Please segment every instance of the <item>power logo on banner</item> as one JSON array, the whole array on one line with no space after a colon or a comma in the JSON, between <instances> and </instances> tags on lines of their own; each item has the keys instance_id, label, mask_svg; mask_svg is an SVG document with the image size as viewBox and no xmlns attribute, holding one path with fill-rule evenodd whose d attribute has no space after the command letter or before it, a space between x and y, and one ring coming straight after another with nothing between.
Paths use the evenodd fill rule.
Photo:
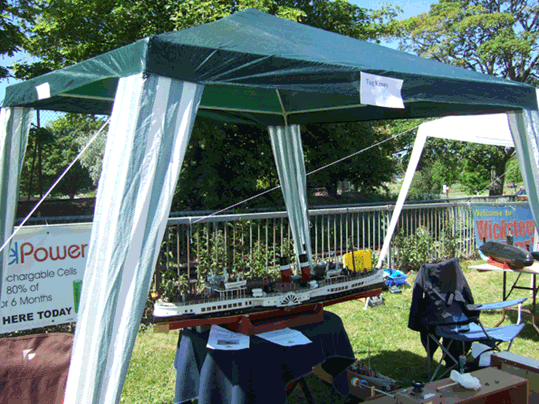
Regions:
<instances>
[{"instance_id":1,"label":"power logo on banner","mask_svg":"<svg viewBox=\"0 0 539 404\"><path fill-rule=\"evenodd\" d=\"M72 322L76 321L89 246L91 224L78 224L76 225L42 226L31 226L21 228L11 242L8 266L2 275L2 288L0 295L0 334L10 332Z\"/></svg>"},{"instance_id":2,"label":"power logo on banner","mask_svg":"<svg viewBox=\"0 0 539 404\"><path fill-rule=\"evenodd\" d=\"M525 249L533 249L534 243L535 226L533 216L529 206L504 207L479 206L475 204L472 208L474 220L474 229L476 237L476 245L481 246L484 241L495 241L505 243L508 235L513 237L513 244Z\"/></svg>"}]
</instances>

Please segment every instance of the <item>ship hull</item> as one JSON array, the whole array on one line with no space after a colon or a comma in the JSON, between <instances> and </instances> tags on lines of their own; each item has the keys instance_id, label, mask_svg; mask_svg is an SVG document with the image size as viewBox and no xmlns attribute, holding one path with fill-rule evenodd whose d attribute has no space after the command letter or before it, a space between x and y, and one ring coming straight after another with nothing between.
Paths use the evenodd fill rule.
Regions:
<instances>
[{"instance_id":1,"label":"ship hull","mask_svg":"<svg viewBox=\"0 0 539 404\"><path fill-rule=\"evenodd\" d=\"M520 268L532 265L534 261L532 254L521 248L513 245L500 243L499 242L489 241L480 246L479 248L481 252L495 261L501 263L506 263L512 267L518 267Z\"/></svg>"},{"instance_id":2,"label":"ship hull","mask_svg":"<svg viewBox=\"0 0 539 404\"><path fill-rule=\"evenodd\" d=\"M187 317L183 316L159 317L154 317L154 326L158 330L165 327L162 331L166 331L183 328L194 327L209 325L239 325L244 318L248 317L253 324L270 321L276 319L280 321L283 319L312 314L321 308L348 301L379 296L382 291L382 287L340 296L333 296L329 299L316 302L310 302L289 308L283 309L270 309L266 308L241 312L227 313L216 313L212 315Z\"/></svg>"}]
</instances>

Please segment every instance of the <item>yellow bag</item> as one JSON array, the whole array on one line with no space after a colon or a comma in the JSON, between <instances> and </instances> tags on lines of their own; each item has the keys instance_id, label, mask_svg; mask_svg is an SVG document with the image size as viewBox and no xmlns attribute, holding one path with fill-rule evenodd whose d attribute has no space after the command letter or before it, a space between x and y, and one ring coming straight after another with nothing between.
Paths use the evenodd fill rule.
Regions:
<instances>
[{"instance_id":1,"label":"yellow bag","mask_svg":"<svg viewBox=\"0 0 539 404\"><path fill-rule=\"evenodd\" d=\"M372 269L371 254L371 250L358 250L360 251L355 251L344 255L344 264L348 269L356 272L370 270Z\"/></svg>"}]
</instances>

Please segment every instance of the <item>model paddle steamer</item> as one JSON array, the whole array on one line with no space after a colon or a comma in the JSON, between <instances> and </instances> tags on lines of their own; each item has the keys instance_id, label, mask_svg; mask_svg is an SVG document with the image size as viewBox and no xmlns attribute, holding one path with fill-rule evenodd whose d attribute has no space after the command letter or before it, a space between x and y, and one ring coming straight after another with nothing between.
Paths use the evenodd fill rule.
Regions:
<instances>
[{"instance_id":1,"label":"model paddle steamer","mask_svg":"<svg viewBox=\"0 0 539 404\"><path fill-rule=\"evenodd\" d=\"M218 276L213 274L206 279L205 294L202 299L198 296L186 296L185 301L179 302L157 301L154 306L154 317L157 322L178 319L201 318L212 318L253 313L275 309L284 309L302 305L329 301L381 288L383 284L383 269L351 269L339 262L325 262L316 264L311 272L311 268L305 256L299 256L301 274L292 275L291 266L288 258L281 258L280 263L281 279L272 279L268 276L260 278L231 280L227 272Z\"/></svg>"}]
</instances>

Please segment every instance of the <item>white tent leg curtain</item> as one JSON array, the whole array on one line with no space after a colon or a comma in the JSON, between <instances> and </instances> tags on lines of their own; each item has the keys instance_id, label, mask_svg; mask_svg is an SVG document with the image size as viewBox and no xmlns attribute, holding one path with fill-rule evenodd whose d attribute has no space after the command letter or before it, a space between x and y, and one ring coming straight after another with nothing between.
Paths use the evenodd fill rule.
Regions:
<instances>
[{"instance_id":1,"label":"white tent leg curtain","mask_svg":"<svg viewBox=\"0 0 539 404\"><path fill-rule=\"evenodd\" d=\"M408 167L405 175L397 201L394 209L391 218L387 233L385 237L383 246L376 267L381 268L388 252L391 241L397 224L412 181L427 138L427 134L419 130L416 138L414 144Z\"/></svg>"},{"instance_id":2,"label":"white tent leg curtain","mask_svg":"<svg viewBox=\"0 0 539 404\"><path fill-rule=\"evenodd\" d=\"M24 108L5 108L0 110L0 246L4 245L11 235L15 216L18 197L20 175L33 113L33 110ZM9 245L7 245L0 253L0 294L3 287L2 283L4 267L7 269L9 253Z\"/></svg>"},{"instance_id":3,"label":"white tent leg curtain","mask_svg":"<svg viewBox=\"0 0 539 404\"><path fill-rule=\"evenodd\" d=\"M539 170L538 166L539 162L539 111L525 111L521 112L514 112L508 113L509 124L517 153L519 164L527 191L528 201L534 218L536 229L539 222Z\"/></svg>"},{"instance_id":4,"label":"white tent leg curtain","mask_svg":"<svg viewBox=\"0 0 539 404\"><path fill-rule=\"evenodd\" d=\"M303 150L299 125L292 125L288 126L272 126L268 127L273 153L275 160L286 207L290 223L292 235L294 240L294 250L296 257L303 253L307 254L310 265L313 265L310 236L307 197L306 174Z\"/></svg>"},{"instance_id":5,"label":"white tent leg curtain","mask_svg":"<svg viewBox=\"0 0 539 404\"><path fill-rule=\"evenodd\" d=\"M65 404L118 403L120 397L140 321L149 291L151 280L168 217L174 191L204 86L151 75L145 76L139 74L119 80L111 121L97 196L90 246L81 299L65 399Z\"/></svg>"}]
</instances>

